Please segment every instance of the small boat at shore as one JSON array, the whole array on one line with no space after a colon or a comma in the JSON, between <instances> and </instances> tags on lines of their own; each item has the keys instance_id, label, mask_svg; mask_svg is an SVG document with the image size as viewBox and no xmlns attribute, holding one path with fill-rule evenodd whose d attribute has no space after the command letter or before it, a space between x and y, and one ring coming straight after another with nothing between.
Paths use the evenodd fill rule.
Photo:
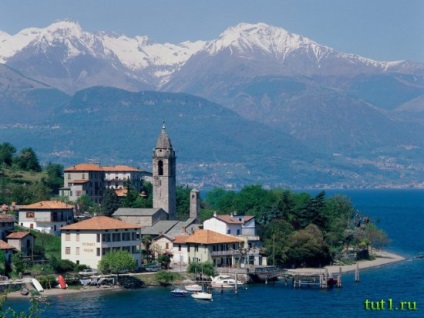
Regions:
<instances>
[{"instance_id":1,"label":"small boat at shore","mask_svg":"<svg viewBox=\"0 0 424 318\"><path fill-rule=\"evenodd\" d=\"M185 297L189 292L187 290L180 288L176 288L171 291L171 293L172 295L178 297Z\"/></svg>"},{"instance_id":2,"label":"small boat at shore","mask_svg":"<svg viewBox=\"0 0 424 318\"><path fill-rule=\"evenodd\" d=\"M202 286L198 284L189 284L191 285L187 285L184 287L186 291L193 292L198 292L202 291Z\"/></svg>"},{"instance_id":3,"label":"small boat at shore","mask_svg":"<svg viewBox=\"0 0 424 318\"><path fill-rule=\"evenodd\" d=\"M244 285L243 284L242 282L238 280L236 281L235 279L228 275L217 275L219 276L211 277L212 281L211 282L211 287L214 288L227 288L225 289L231 288L235 288L236 283L238 288L240 286Z\"/></svg>"},{"instance_id":4,"label":"small boat at shore","mask_svg":"<svg viewBox=\"0 0 424 318\"><path fill-rule=\"evenodd\" d=\"M23 287L20 291L21 295L26 296L29 294L29 290L28 289Z\"/></svg>"},{"instance_id":5,"label":"small boat at shore","mask_svg":"<svg viewBox=\"0 0 424 318\"><path fill-rule=\"evenodd\" d=\"M212 293L207 293L209 292L200 291L202 292L196 292L190 295L193 297L193 298L201 300L208 300L212 301Z\"/></svg>"}]
</instances>

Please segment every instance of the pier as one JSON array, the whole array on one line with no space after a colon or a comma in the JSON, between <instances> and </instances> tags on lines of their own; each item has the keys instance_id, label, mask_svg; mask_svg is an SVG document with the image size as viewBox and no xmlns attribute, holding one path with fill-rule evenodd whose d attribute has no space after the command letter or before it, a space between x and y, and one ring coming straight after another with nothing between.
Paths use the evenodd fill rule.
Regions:
<instances>
[{"instance_id":1,"label":"pier","mask_svg":"<svg viewBox=\"0 0 424 318\"><path fill-rule=\"evenodd\" d=\"M252 266L248 268L239 268L235 269L229 268L225 269L221 268L219 272L229 274L236 274L239 276L245 276L246 280L255 283L263 283L267 284L278 280L285 281L286 285L290 284L293 288L316 287L323 289L331 288L335 287L340 288L342 287L342 267L339 268L339 272L330 274L327 269L324 268L308 271L302 269L294 270L289 270L272 266Z\"/></svg>"}]
</instances>

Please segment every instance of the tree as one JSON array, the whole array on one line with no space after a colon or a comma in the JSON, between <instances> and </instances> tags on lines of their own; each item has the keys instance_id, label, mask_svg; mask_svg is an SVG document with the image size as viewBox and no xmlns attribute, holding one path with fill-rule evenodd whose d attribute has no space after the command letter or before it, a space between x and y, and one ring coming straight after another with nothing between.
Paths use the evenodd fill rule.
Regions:
<instances>
[{"instance_id":1,"label":"tree","mask_svg":"<svg viewBox=\"0 0 424 318\"><path fill-rule=\"evenodd\" d=\"M84 194L77 199L76 203L76 207L77 213L81 213L88 212L92 213L93 212L93 208L95 205L95 204L91 197L86 194Z\"/></svg>"},{"instance_id":2,"label":"tree","mask_svg":"<svg viewBox=\"0 0 424 318\"><path fill-rule=\"evenodd\" d=\"M64 169L62 165L49 163L44 170L46 171L47 177L42 179L42 182L48 187L52 190L52 193L57 194L59 193L59 188L63 186L63 178L62 174Z\"/></svg>"},{"instance_id":3,"label":"tree","mask_svg":"<svg viewBox=\"0 0 424 318\"><path fill-rule=\"evenodd\" d=\"M288 262L297 265L301 265L316 266L328 264L331 259L330 251L328 247L324 242L322 233L316 225L310 224L305 229L297 231L291 236L289 237L288 244L289 248L288 255Z\"/></svg>"},{"instance_id":4,"label":"tree","mask_svg":"<svg viewBox=\"0 0 424 318\"><path fill-rule=\"evenodd\" d=\"M27 264L25 260L24 260L21 252L18 252L12 256L12 267L16 274L24 273L27 267Z\"/></svg>"},{"instance_id":5,"label":"tree","mask_svg":"<svg viewBox=\"0 0 424 318\"><path fill-rule=\"evenodd\" d=\"M104 191L101 203L101 214L107 216L111 216L119 207L119 199L114 189L109 189L109 188Z\"/></svg>"},{"instance_id":6,"label":"tree","mask_svg":"<svg viewBox=\"0 0 424 318\"><path fill-rule=\"evenodd\" d=\"M18 167L19 168L25 171L30 171L39 172L41 171L41 167L38 161L38 158L32 148L24 148L26 149L21 150L20 154L15 158L15 162Z\"/></svg>"},{"instance_id":7,"label":"tree","mask_svg":"<svg viewBox=\"0 0 424 318\"><path fill-rule=\"evenodd\" d=\"M190 273L194 273L198 275L213 276L215 275L215 271L213 263L209 262L197 263L198 262L193 262L189 264L187 271Z\"/></svg>"},{"instance_id":8,"label":"tree","mask_svg":"<svg viewBox=\"0 0 424 318\"><path fill-rule=\"evenodd\" d=\"M177 277L176 273L164 271L162 270L158 272L155 275L156 280L162 285L167 285Z\"/></svg>"},{"instance_id":9,"label":"tree","mask_svg":"<svg viewBox=\"0 0 424 318\"><path fill-rule=\"evenodd\" d=\"M185 220L189 217L190 205L190 195L191 189L187 186L177 186L176 189L176 216L177 220Z\"/></svg>"},{"instance_id":10,"label":"tree","mask_svg":"<svg viewBox=\"0 0 424 318\"><path fill-rule=\"evenodd\" d=\"M8 166L11 166L13 162L13 157L16 152L16 148L11 144L7 142L0 144L0 164L3 163Z\"/></svg>"},{"instance_id":11,"label":"tree","mask_svg":"<svg viewBox=\"0 0 424 318\"><path fill-rule=\"evenodd\" d=\"M14 184L10 185L10 189L9 200L11 201L18 202L21 204L30 204L34 202L42 201L50 199L50 189L40 182L36 182L35 184L31 185L26 185Z\"/></svg>"},{"instance_id":12,"label":"tree","mask_svg":"<svg viewBox=\"0 0 424 318\"><path fill-rule=\"evenodd\" d=\"M135 269L136 263L135 259L129 252L121 250L116 250L118 251L113 251L109 252L103 257L99 263L99 270L105 273L114 273L118 274L123 271L129 270L130 271Z\"/></svg>"}]
</instances>

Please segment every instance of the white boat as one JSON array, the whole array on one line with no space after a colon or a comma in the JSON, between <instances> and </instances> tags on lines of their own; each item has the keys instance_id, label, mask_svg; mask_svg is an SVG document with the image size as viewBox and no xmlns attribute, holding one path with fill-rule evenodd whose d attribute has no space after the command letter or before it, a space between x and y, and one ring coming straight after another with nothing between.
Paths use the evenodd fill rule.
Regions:
<instances>
[{"instance_id":1,"label":"white boat","mask_svg":"<svg viewBox=\"0 0 424 318\"><path fill-rule=\"evenodd\" d=\"M191 285L187 285L184 287L186 291L193 292L198 292L202 291L202 286L198 284L189 284Z\"/></svg>"},{"instance_id":2,"label":"white boat","mask_svg":"<svg viewBox=\"0 0 424 318\"><path fill-rule=\"evenodd\" d=\"M193 297L193 298L201 300L212 300L212 293L207 293L209 292L200 291L202 292L196 292L190 295Z\"/></svg>"},{"instance_id":3,"label":"white boat","mask_svg":"<svg viewBox=\"0 0 424 318\"><path fill-rule=\"evenodd\" d=\"M38 280L34 278L32 278L32 283L38 292L43 292L44 290L42 286Z\"/></svg>"},{"instance_id":4,"label":"white boat","mask_svg":"<svg viewBox=\"0 0 424 318\"><path fill-rule=\"evenodd\" d=\"M186 294L190 293L187 290L177 287L179 288L176 288L171 291L171 293L172 295L178 297L182 297L186 296Z\"/></svg>"},{"instance_id":5,"label":"white boat","mask_svg":"<svg viewBox=\"0 0 424 318\"><path fill-rule=\"evenodd\" d=\"M238 280L236 281L235 279L228 275L217 275L219 276L211 277L212 281L211 282L211 287L214 288L235 288L236 283L238 287L244 284L242 282Z\"/></svg>"}]
</instances>

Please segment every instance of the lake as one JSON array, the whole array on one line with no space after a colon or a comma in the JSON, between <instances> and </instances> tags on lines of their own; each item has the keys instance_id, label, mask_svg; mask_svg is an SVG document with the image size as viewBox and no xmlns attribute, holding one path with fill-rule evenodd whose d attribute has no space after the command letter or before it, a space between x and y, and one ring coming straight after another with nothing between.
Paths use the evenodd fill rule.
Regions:
<instances>
[{"instance_id":1,"label":"lake","mask_svg":"<svg viewBox=\"0 0 424 318\"><path fill-rule=\"evenodd\" d=\"M404 256L406 260L399 263L361 271L359 284L354 282L354 273L343 274L343 288L326 290L311 288L293 289L282 282L265 285L250 285L240 290L237 296L234 292L214 293L214 299L211 303L197 300L188 297L171 297L170 288L147 288L138 290L114 292L99 292L65 295L49 298L51 305L41 317L170 317L174 318L183 317L309 317L424 317L424 260L413 257L420 252L424 252L424 190L379 190L337 191L327 191L327 197L337 193L346 194L363 216L368 216L387 232L392 241L386 249ZM28 300L8 300L6 305L18 310L28 307Z\"/></svg>"}]
</instances>

